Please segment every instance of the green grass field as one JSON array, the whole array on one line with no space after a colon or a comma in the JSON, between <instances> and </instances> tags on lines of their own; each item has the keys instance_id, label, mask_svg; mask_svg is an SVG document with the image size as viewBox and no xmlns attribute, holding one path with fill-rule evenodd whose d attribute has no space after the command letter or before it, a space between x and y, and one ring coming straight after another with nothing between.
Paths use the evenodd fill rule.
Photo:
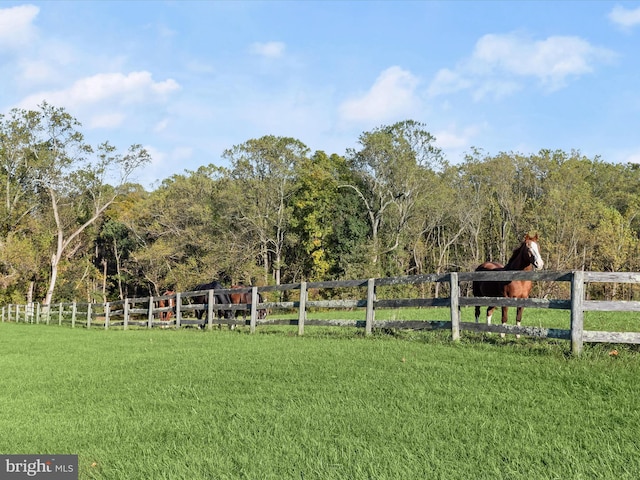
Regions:
<instances>
[{"instance_id":1,"label":"green grass field","mask_svg":"<svg viewBox=\"0 0 640 480\"><path fill-rule=\"evenodd\" d=\"M447 331L380 333L365 337L356 329L307 327L304 337L295 336L296 327L260 327L254 336L242 330L110 330L0 323L0 366L2 370L0 451L4 453L79 454L80 479L497 479L637 479L640 475L640 381L640 355L634 346L587 345L580 359L570 356L568 342L465 335L460 343L450 343ZM564 322L549 312L527 310L530 322ZM590 319L594 324L628 322L607 317ZM464 311L464 322L472 318Z\"/></svg>"}]
</instances>

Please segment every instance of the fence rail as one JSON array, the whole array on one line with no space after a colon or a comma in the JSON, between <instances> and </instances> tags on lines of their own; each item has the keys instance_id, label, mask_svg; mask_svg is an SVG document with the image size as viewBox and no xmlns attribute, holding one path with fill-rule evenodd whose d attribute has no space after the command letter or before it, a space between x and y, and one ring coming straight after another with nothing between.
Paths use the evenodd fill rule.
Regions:
<instances>
[{"instance_id":1,"label":"fence rail","mask_svg":"<svg viewBox=\"0 0 640 480\"><path fill-rule=\"evenodd\" d=\"M605 332L584 330L584 311L627 311L640 312L640 301L597 301L585 299L585 283L640 283L640 272L613 273L576 271L568 272L526 272L492 271L436 274L341 281L311 282L260 287L247 287L243 290L251 293L252 303L242 304L217 304L214 293L231 293L240 291L228 289L184 292L156 297L135 298L101 304L91 303L76 303L8 305L1 308L1 321L38 323L105 328L120 326L126 329L130 326L177 328L188 325L211 328L215 325L249 325L252 334L258 325L297 325L299 334L303 336L305 325L363 327L368 334L375 328L397 328L421 330L450 329L453 341L459 339L461 331L504 333L569 340L572 352L578 354L582 351L584 342L600 342L640 344L640 332ZM460 321L460 306L490 306L488 305L567 310L571 312L570 330L508 325L492 325ZM475 280L496 281L524 280L571 283L571 299L523 299L484 297L466 297L460 295L460 282L470 282ZM410 298L376 299L376 287L443 282L449 285L449 298ZM375 309L404 307L448 307L450 312L449 320L375 321ZM339 309L364 308L364 320L325 320L308 318L308 308ZM366 289L366 297L337 300L308 300L309 289ZM297 309L297 319L258 319L258 311L265 309ZM285 292L299 290L299 301L261 302L259 294L271 292ZM221 311L244 312L243 318L222 318ZM196 315L196 311L207 312L200 319ZM208 300L198 304L204 295Z\"/></svg>"}]
</instances>

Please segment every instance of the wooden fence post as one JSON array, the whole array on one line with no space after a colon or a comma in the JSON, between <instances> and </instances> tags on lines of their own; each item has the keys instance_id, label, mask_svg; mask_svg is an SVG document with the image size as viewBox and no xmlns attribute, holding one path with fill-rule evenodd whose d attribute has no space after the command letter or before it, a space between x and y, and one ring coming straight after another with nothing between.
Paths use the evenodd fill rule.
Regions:
<instances>
[{"instance_id":1,"label":"wooden fence post","mask_svg":"<svg viewBox=\"0 0 640 480\"><path fill-rule=\"evenodd\" d=\"M250 318L250 334L254 334L256 330L257 320L257 311L255 316L253 313L253 304L252 307ZM253 292L252 290L252 301L253 299ZM257 296L257 292L256 290L256 294Z\"/></svg>"},{"instance_id":2,"label":"wooden fence post","mask_svg":"<svg viewBox=\"0 0 640 480\"><path fill-rule=\"evenodd\" d=\"M105 302L103 309L104 309L105 321L105 329L108 329L110 325L110 304L108 301L106 304ZM88 323L88 328L90 324L91 323Z\"/></svg>"},{"instance_id":3,"label":"wooden fence post","mask_svg":"<svg viewBox=\"0 0 640 480\"><path fill-rule=\"evenodd\" d=\"M71 321L72 325L72 328L75 328L76 317L77 311L77 303L74 301L72 304L72 317Z\"/></svg>"},{"instance_id":4,"label":"wooden fence post","mask_svg":"<svg viewBox=\"0 0 640 480\"><path fill-rule=\"evenodd\" d=\"M206 312L207 326L210 331L213 326L213 320L215 299L214 290L209 290L208 293L207 314Z\"/></svg>"},{"instance_id":5,"label":"wooden fence post","mask_svg":"<svg viewBox=\"0 0 640 480\"><path fill-rule=\"evenodd\" d=\"M38 303L36 305L36 324L39 324L41 311L41 305L42 304Z\"/></svg>"},{"instance_id":6,"label":"wooden fence post","mask_svg":"<svg viewBox=\"0 0 640 480\"><path fill-rule=\"evenodd\" d=\"M258 287L253 286L251 292L251 298L252 300L250 314L250 323L257 324L258 310L257 305L259 301Z\"/></svg>"},{"instance_id":7,"label":"wooden fence post","mask_svg":"<svg viewBox=\"0 0 640 480\"><path fill-rule=\"evenodd\" d=\"M583 307L584 297L584 271L574 271L572 275L571 292L571 350L574 355L580 355L583 348L583 329L584 311Z\"/></svg>"},{"instance_id":8,"label":"wooden fence post","mask_svg":"<svg viewBox=\"0 0 640 480\"><path fill-rule=\"evenodd\" d=\"M375 287L375 278L369 278L367 284L367 298L366 313L365 334L368 335L372 333L373 324L375 319L375 313L374 304L376 296Z\"/></svg>"},{"instance_id":9,"label":"wooden fence post","mask_svg":"<svg viewBox=\"0 0 640 480\"><path fill-rule=\"evenodd\" d=\"M459 298L459 289L458 274L455 272L450 272L450 310L451 328L452 340L457 342L460 338L460 321Z\"/></svg>"},{"instance_id":10,"label":"wooden fence post","mask_svg":"<svg viewBox=\"0 0 640 480\"><path fill-rule=\"evenodd\" d=\"M128 329L129 317L129 299L125 297L123 305L123 328L124 330Z\"/></svg>"},{"instance_id":11,"label":"wooden fence post","mask_svg":"<svg viewBox=\"0 0 640 480\"><path fill-rule=\"evenodd\" d=\"M176 318L175 322L176 328L180 328L182 316L182 303L181 294L180 292L176 292L176 299L175 303L176 313Z\"/></svg>"},{"instance_id":12,"label":"wooden fence post","mask_svg":"<svg viewBox=\"0 0 640 480\"><path fill-rule=\"evenodd\" d=\"M149 297L148 309L147 328L152 328L154 315L153 311L154 303L153 296Z\"/></svg>"},{"instance_id":13,"label":"wooden fence post","mask_svg":"<svg viewBox=\"0 0 640 480\"><path fill-rule=\"evenodd\" d=\"M306 311L307 289L307 282L303 281L300 285L300 297L299 301L298 324L298 335L304 335L304 325L306 317Z\"/></svg>"},{"instance_id":14,"label":"wooden fence post","mask_svg":"<svg viewBox=\"0 0 640 480\"><path fill-rule=\"evenodd\" d=\"M91 321L92 311L92 303L87 303L87 307L86 322L87 326L89 325ZM107 325L105 321L105 330L107 327Z\"/></svg>"},{"instance_id":15,"label":"wooden fence post","mask_svg":"<svg viewBox=\"0 0 640 480\"><path fill-rule=\"evenodd\" d=\"M64 308L62 303L59 304L58 315L58 321L60 327L62 324L63 312L63 308Z\"/></svg>"}]
</instances>

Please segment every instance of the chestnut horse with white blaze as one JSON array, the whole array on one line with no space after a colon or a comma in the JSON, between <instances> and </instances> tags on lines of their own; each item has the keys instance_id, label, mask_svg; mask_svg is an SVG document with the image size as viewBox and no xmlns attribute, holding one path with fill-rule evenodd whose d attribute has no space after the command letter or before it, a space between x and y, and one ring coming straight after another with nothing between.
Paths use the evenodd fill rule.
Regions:
<instances>
[{"instance_id":1,"label":"chestnut horse with white blaze","mask_svg":"<svg viewBox=\"0 0 640 480\"><path fill-rule=\"evenodd\" d=\"M544 266L539 247L537 233L533 238L527 234L522 242L514 251L506 266L496 262L486 262L476 268L476 271L522 271L541 270ZM473 296L478 297L528 298L533 282L526 280L515 280L513 281L473 281ZM516 325L520 327L524 307L517 307ZM487 325L491 324L492 315L496 307L491 305L487 310ZM508 307L504 306L502 310L502 324L506 324L508 319ZM475 306L475 321L479 321L481 306Z\"/></svg>"}]
</instances>

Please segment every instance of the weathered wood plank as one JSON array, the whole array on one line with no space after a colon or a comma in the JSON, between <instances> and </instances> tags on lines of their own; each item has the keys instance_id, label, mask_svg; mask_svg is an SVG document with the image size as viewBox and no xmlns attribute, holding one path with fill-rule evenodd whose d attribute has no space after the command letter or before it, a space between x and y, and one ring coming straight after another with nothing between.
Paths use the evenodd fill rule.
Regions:
<instances>
[{"instance_id":1,"label":"weathered wood plank","mask_svg":"<svg viewBox=\"0 0 640 480\"><path fill-rule=\"evenodd\" d=\"M450 282L450 274L424 274L422 275L418 275L395 277L381 278L375 279L376 286L385 286L409 284L428 283L433 283Z\"/></svg>"},{"instance_id":2,"label":"weathered wood plank","mask_svg":"<svg viewBox=\"0 0 640 480\"><path fill-rule=\"evenodd\" d=\"M458 272L459 281L503 281L520 280L543 281L556 281L567 282L571 280L572 272L542 271L485 271L477 272Z\"/></svg>"},{"instance_id":3,"label":"weathered wood plank","mask_svg":"<svg viewBox=\"0 0 640 480\"><path fill-rule=\"evenodd\" d=\"M583 301L583 309L586 311L616 311L620 312L625 311L640 312L640 301Z\"/></svg>"},{"instance_id":4,"label":"weathered wood plank","mask_svg":"<svg viewBox=\"0 0 640 480\"><path fill-rule=\"evenodd\" d=\"M546 328L526 326L519 326L504 324L496 324L488 325L485 323L478 323L464 322L460 324L462 330L480 333L494 333L517 334L541 338L552 338L568 340L570 339L570 330Z\"/></svg>"},{"instance_id":5,"label":"weathered wood plank","mask_svg":"<svg viewBox=\"0 0 640 480\"><path fill-rule=\"evenodd\" d=\"M560 309L569 310L571 307L571 301L569 300L539 299L535 298L521 299L498 297L459 297L459 306L495 306L499 307L504 306L518 306L534 308L539 308Z\"/></svg>"},{"instance_id":6,"label":"weathered wood plank","mask_svg":"<svg viewBox=\"0 0 640 480\"><path fill-rule=\"evenodd\" d=\"M583 331L583 340L587 342L602 343L610 343L633 344L640 344L640 332L615 332L593 331Z\"/></svg>"},{"instance_id":7,"label":"weathered wood plank","mask_svg":"<svg viewBox=\"0 0 640 480\"><path fill-rule=\"evenodd\" d=\"M278 292L290 290L296 290L300 288L299 282L294 284L286 284L267 286L259 287L259 293L266 292Z\"/></svg>"},{"instance_id":8,"label":"weathered wood plank","mask_svg":"<svg viewBox=\"0 0 640 480\"><path fill-rule=\"evenodd\" d=\"M353 327L366 328L366 320L330 319L332 320L324 319L307 318L305 321L305 326L326 326L349 327ZM298 326L298 319L265 319L256 321L258 325L285 325Z\"/></svg>"},{"instance_id":9,"label":"weathered wood plank","mask_svg":"<svg viewBox=\"0 0 640 480\"><path fill-rule=\"evenodd\" d=\"M350 288L359 287L366 288L368 280L366 279L355 279L357 280L341 281L330 281L308 282L307 285L307 289L317 289L340 288Z\"/></svg>"},{"instance_id":10,"label":"weathered wood plank","mask_svg":"<svg viewBox=\"0 0 640 480\"><path fill-rule=\"evenodd\" d=\"M447 307L451 304L449 298L417 298L413 299L393 299L375 300L374 304L376 308L392 308L415 307ZM344 309L353 308L365 308L367 305L367 300L362 299L358 300L329 300L309 301L305 302L307 307ZM292 307L290 303L277 302L258 304L259 309L264 305L268 308L296 308L298 305L295 301Z\"/></svg>"},{"instance_id":11,"label":"weathered wood plank","mask_svg":"<svg viewBox=\"0 0 640 480\"><path fill-rule=\"evenodd\" d=\"M391 299L377 300L375 303L376 308L391 308L414 307L448 307L450 304L450 298L417 298L415 299Z\"/></svg>"},{"instance_id":12,"label":"weathered wood plank","mask_svg":"<svg viewBox=\"0 0 640 480\"><path fill-rule=\"evenodd\" d=\"M367 303L368 302L364 299L360 300L324 300L306 301L306 307L323 308L349 308L366 307Z\"/></svg>"},{"instance_id":13,"label":"weathered wood plank","mask_svg":"<svg viewBox=\"0 0 640 480\"><path fill-rule=\"evenodd\" d=\"M394 321L375 321L373 327L379 329L399 329L422 330L430 330L451 329L451 321L406 320L396 320Z\"/></svg>"},{"instance_id":14,"label":"weathered wood plank","mask_svg":"<svg viewBox=\"0 0 640 480\"><path fill-rule=\"evenodd\" d=\"M584 271L584 282L605 283L640 283L640 272L594 272Z\"/></svg>"}]
</instances>

